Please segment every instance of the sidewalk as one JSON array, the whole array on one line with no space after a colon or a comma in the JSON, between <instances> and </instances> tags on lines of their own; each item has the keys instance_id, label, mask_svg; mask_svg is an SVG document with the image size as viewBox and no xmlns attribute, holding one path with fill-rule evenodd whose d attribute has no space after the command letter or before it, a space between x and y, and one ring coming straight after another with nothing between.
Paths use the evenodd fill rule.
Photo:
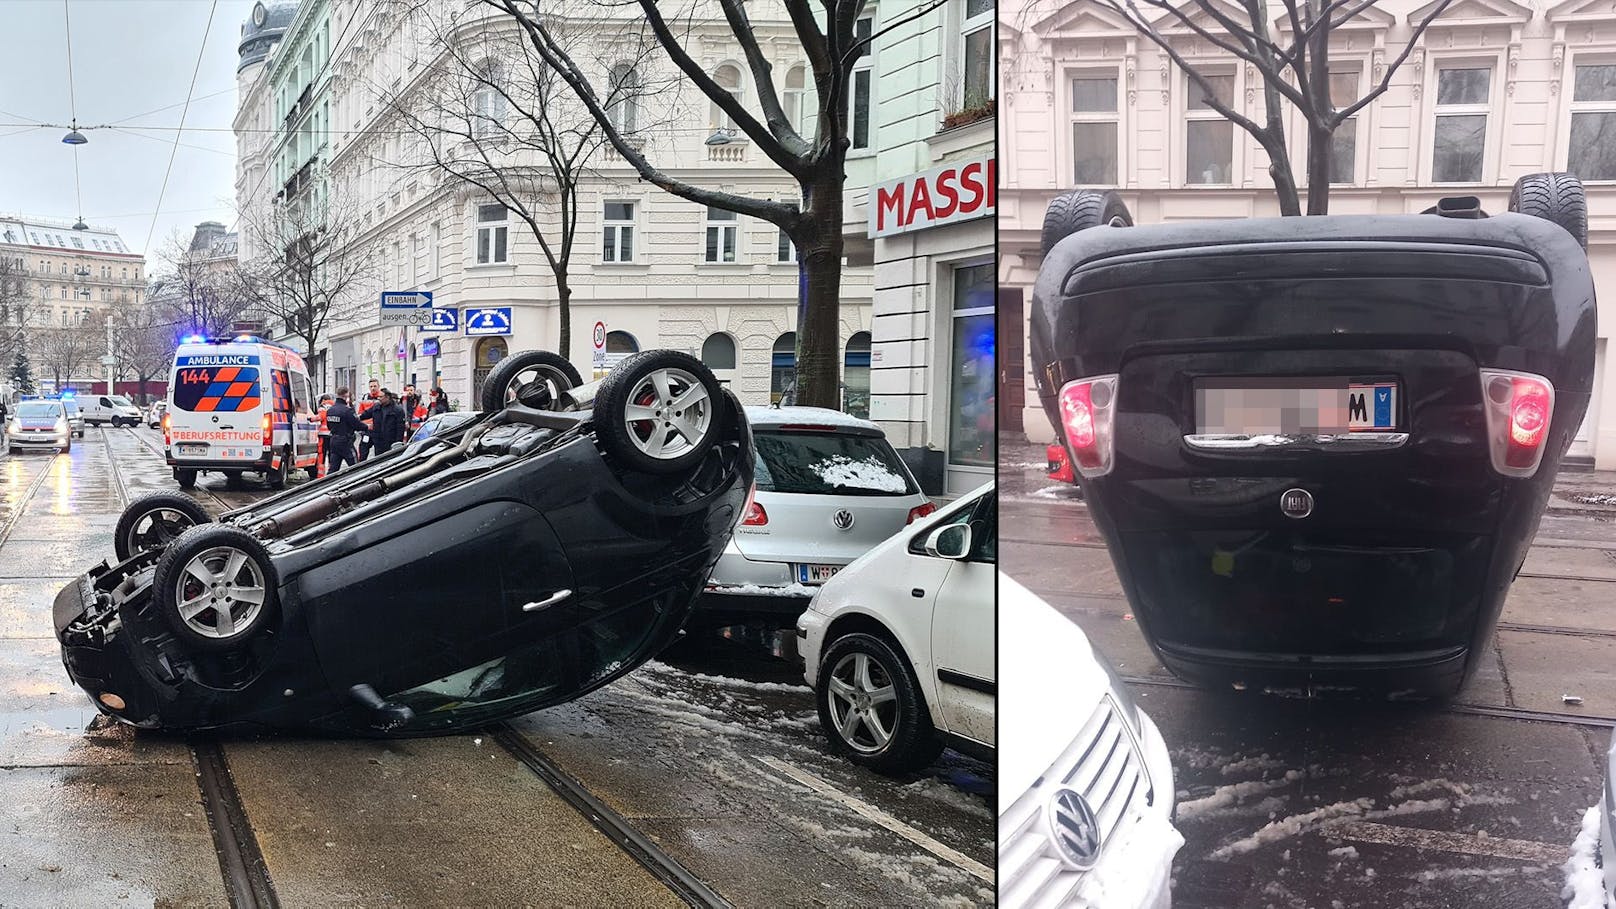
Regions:
<instances>
[{"instance_id":1,"label":"sidewalk","mask_svg":"<svg viewBox=\"0 0 1616 909\"><path fill-rule=\"evenodd\" d=\"M1569 470L1562 468L1556 479L1547 508L1548 514L1592 515L1616 517L1616 470ZM1046 456L1044 445L1033 443L1002 433L999 438L1000 482L1036 471L1040 477Z\"/></svg>"}]
</instances>

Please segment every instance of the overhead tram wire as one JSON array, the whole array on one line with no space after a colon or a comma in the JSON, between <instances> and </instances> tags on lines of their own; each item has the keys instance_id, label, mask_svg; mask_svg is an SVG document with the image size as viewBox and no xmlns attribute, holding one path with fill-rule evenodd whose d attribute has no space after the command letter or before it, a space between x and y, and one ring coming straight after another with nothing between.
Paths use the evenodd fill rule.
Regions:
<instances>
[{"instance_id":1,"label":"overhead tram wire","mask_svg":"<svg viewBox=\"0 0 1616 909\"><path fill-rule=\"evenodd\" d=\"M178 128L153 215L147 238L142 251L150 255L151 242L161 210L163 198L166 193L166 187L179 146L179 141L193 96L211 27L217 7L218 0L212 0L208 18L193 74L182 111Z\"/></svg>"},{"instance_id":2,"label":"overhead tram wire","mask_svg":"<svg viewBox=\"0 0 1616 909\"><path fill-rule=\"evenodd\" d=\"M70 113L75 130L77 128L76 107L76 93L74 83L74 71L72 57L71 26L69 0L63 0L67 67L70 97ZM78 217L75 228L84 224L82 216L82 187L79 164L79 145L72 145L75 183L76 210Z\"/></svg>"}]
</instances>

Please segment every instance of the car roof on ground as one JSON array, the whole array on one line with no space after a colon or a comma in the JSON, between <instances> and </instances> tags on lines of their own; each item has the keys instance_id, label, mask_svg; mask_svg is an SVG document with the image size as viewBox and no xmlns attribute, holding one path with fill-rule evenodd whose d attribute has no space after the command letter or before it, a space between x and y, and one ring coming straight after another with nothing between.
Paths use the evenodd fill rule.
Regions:
<instances>
[{"instance_id":1,"label":"car roof on ground","mask_svg":"<svg viewBox=\"0 0 1616 909\"><path fill-rule=\"evenodd\" d=\"M859 430L884 434L877 423L855 417L840 411L824 408L800 406L745 406L745 412L749 422L754 428L766 428L794 424L822 425L840 429Z\"/></svg>"}]
</instances>

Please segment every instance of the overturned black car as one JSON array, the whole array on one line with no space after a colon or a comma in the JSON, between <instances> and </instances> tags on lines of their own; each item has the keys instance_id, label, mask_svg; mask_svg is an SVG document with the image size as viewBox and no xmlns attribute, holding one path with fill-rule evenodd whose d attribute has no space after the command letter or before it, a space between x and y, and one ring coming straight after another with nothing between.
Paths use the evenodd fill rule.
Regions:
<instances>
[{"instance_id":1,"label":"overturned black car","mask_svg":"<svg viewBox=\"0 0 1616 909\"><path fill-rule=\"evenodd\" d=\"M130 504L117 528L118 564L103 564L62 589L53 608L67 672L109 717L144 729L304 729L346 734L405 736L454 732L570 700L622 676L652 658L677 635L746 505L753 478L753 442L742 408L697 359L674 351L649 351L629 357L598 383L585 385L564 358L544 352L515 353L489 375L479 417L361 465L210 520L190 497L162 492Z\"/></svg>"},{"instance_id":2,"label":"overturned black car","mask_svg":"<svg viewBox=\"0 0 1616 909\"><path fill-rule=\"evenodd\" d=\"M1474 197L1446 199L1424 214L1259 219L1136 227L1117 193L1080 191L1057 198L1045 216L1045 256L1034 297L1029 349L1043 407L1060 433L1144 636L1167 670L1207 685L1339 686L1441 696L1454 694L1486 653L1509 587L1524 561L1563 457L1589 405L1594 375L1596 313L1582 186L1569 174L1535 174L1517 183L1507 212L1487 217Z\"/></svg>"}]
</instances>

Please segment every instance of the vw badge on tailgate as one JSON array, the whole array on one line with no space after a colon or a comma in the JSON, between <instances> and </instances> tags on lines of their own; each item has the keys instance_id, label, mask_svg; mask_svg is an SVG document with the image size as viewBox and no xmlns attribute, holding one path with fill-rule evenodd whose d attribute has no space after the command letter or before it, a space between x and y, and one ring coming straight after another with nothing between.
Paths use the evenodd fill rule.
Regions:
<instances>
[{"instance_id":1,"label":"vw badge on tailgate","mask_svg":"<svg viewBox=\"0 0 1616 909\"><path fill-rule=\"evenodd\" d=\"M840 531L847 531L851 529L854 523L854 516L848 509L841 509L834 513L832 520L833 526Z\"/></svg>"},{"instance_id":2,"label":"vw badge on tailgate","mask_svg":"<svg viewBox=\"0 0 1616 909\"><path fill-rule=\"evenodd\" d=\"M1055 792L1049 803L1047 811L1051 838L1061 859L1075 870L1088 871L1096 864L1100 850L1100 832L1098 820L1091 807L1078 791L1069 787L1062 787Z\"/></svg>"},{"instance_id":3,"label":"vw badge on tailgate","mask_svg":"<svg viewBox=\"0 0 1616 909\"><path fill-rule=\"evenodd\" d=\"M1282 513L1291 518L1296 519L1307 518L1311 513L1314 506L1314 499L1311 493L1304 489L1298 488L1292 488L1281 495L1280 506Z\"/></svg>"}]
</instances>

